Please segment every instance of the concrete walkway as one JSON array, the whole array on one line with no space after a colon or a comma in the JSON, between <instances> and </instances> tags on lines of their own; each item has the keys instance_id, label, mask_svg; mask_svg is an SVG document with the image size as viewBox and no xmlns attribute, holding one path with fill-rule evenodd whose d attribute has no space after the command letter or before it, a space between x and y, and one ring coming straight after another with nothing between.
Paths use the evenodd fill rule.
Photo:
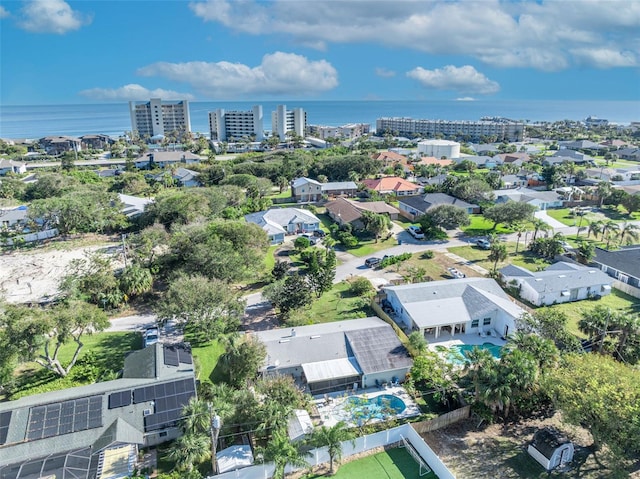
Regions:
<instances>
[{"instance_id":1,"label":"concrete walkway","mask_svg":"<svg viewBox=\"0 0 640 479\"><path fill-rule=\"evenodd\" d=\"M568 227L559 221L549 216L545 210L539 210L534 213L535 217L543 221L555 230L558 229L563 229Z\"/></svg>"},{"instance_id":2,"label":"concrete walkway","mask_svg":"<svg viewBox=\"0 0 640 479\"><path fill-rule=\"evenodd\" d=\"M443 255L457 262L458 263L463 265L485 276L489 274L489 270L486 269L462 257L452 253L447 252Z\"/></svg>"}]
</instances>

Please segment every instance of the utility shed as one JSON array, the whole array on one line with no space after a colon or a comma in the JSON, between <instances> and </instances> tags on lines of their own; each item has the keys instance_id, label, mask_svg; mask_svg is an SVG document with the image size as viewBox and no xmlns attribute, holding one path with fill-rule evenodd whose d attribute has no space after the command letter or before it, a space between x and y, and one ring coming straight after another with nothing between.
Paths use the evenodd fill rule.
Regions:
<instances>
[{"instance_id":1,"label":"utility shed","mask_svg":"<svg viewBox=\"0 0 640 479\"><path fill-rule=\"evenodd\" d=\"M571 441L565 436L557 430L550 428L544 428L535 433L532 441L528 447L528 453L548 471L558 468L572 461L574 452L574 447Z\"/></svg>"}]
</instances>

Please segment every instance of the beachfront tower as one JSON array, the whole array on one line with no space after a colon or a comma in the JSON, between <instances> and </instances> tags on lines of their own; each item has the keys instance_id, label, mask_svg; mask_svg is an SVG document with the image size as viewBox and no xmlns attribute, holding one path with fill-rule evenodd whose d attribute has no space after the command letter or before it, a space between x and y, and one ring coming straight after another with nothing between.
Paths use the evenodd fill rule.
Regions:
<instances>
[{"instance_id":1,"label":"beachfront tower","mask_svg":"<svg viewBox=\"0 0 640 479\"><path fill-rule=\"evenodd\" d=\"M163 101L159 98L153 98L148 102L137 102L133 101L129 102L132 125L132 130L137 132L142 137L146 136L153 137L159 135L165 135L170 132L176 131L181 132L191 132L189 109L188 100L172 101Z\"/></svg>"},{"instance_id":2,"label":"beachfront tower","mask_svg":"<svg viewBox=\"0 0 640 479\"><path fill-rule=\"evenodd\" d=\"M209 119L210 139L213 141L226 141L239 140L245 137L255 138L254 141L260 142L264 139L263 120L263 111L261 105L255 105L250 111L227 111L223 109L218 109L214 112L209 112Z\"/></svg>"},{"instance_id":3,"label":"beachfront tower","mask_svg":"<svg viewBox=\"0 0 640 479\"><path fill-rule=\"evenodd\" d=\"M272 134L278 136L281 141L285 141L288 132L293 132L299 136L304 137L305 135L307 122L306 113L302 108L297 108L293 110L287 111L286 105L278 105L276 111L272 111Z\"/></svg>"}]
</instances>

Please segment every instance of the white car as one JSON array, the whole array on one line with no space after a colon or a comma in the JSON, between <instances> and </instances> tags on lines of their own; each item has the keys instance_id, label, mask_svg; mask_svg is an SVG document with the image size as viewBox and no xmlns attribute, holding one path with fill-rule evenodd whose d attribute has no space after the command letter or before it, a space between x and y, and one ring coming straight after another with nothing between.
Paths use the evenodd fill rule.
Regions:
<instances>
[{"instance_id":1,"label":"white car","mask_svg":"<svg viewBox=\"0 0 640 479\"><path fill-rule=\"evenodd\" d=\"M156 327L151 327L146 329L146 330L143 334L143 345L145 348L158 342L159 340L159 329Z\"/></svg>"},{"instance_id":2,"label":"white car","mask_svg":"<svg viewBox=\"0 0 640 479\"><path fill-rule=\"evenodd\" d=\"M407 228L407 230L414 238L419 239L423 239L426 237L425 236L423 232L419 226L416 226L412 225Z\"/></svg>"}]
</instances>

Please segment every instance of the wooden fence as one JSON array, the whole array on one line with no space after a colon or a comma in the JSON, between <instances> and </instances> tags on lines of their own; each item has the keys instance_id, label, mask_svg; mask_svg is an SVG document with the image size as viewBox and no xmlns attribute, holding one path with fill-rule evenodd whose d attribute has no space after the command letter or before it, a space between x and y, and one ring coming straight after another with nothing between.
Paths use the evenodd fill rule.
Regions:
<instances>
[{"instance_id":1,"label":"wooden fence","mask_svg":"<svg viewBox=\"0 0 640 479\"><path fill-rule=\"evenodd\" d=\"M426 421L412 423L413 428L420 434L423 434L432 431L437 430L460 421L466 419L470 416L470 406L468 405Z\"/></svg>"}]
</instances>

